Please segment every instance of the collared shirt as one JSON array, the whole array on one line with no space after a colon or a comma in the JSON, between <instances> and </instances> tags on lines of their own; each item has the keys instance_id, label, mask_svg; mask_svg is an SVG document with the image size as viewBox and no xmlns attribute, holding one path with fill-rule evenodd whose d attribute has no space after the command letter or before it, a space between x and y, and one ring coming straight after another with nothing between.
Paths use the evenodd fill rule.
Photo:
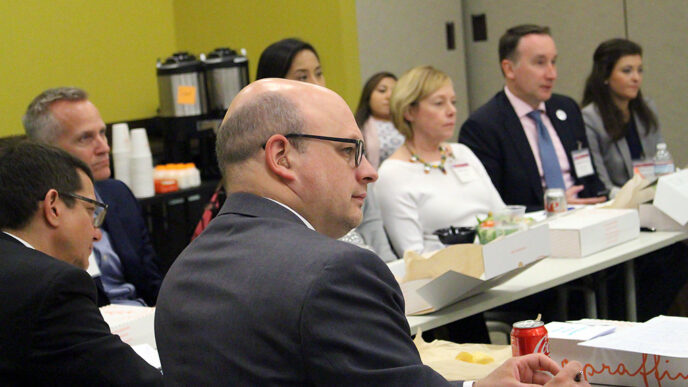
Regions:
<instances>
[{"instance_id":1,"label":"collared shirt","mask_svg":"<svg viewBox=\"0 0 688 387\"><path fill-rule=\"evenodd\" d=\"M21 238L8 232L4 231L2 231L6 234L12 237L20 242L25 246L27 247L35 250L35 248L30 244Z\"/></svg>"},{"instance_id":2,"label":"collared shirt","mask_svg":"<svg viewBox=\"0 0 688 387\"><path fill-rule=\"evenodd\" d=\"M144 301L137 296L135 286L125 281L121 260L112 246L108 232L101 228L102 237L100 241L94 242L93 249L93 254L101 274L100 277L105 293L112 304L146 305ZM102 200L96 191L96 196L97 200L102 201Z\"/></svg>"},{"instance_id":3,"label":"collared shirt","mask_svg":"<svg viewBox=\"0 0 688 387\"><path fill-rule=\"evenodd\" d=\"M539 150L537 128L534 120L530 118L527 114L534 110L530 105L516 96L505 86L504 90L506 95L521 123L527 138L537 165L538 170L541 180L542 188L546 187ZM562 171L564 182L567 189L571 187L574 183L567 155L559 137L550 120L546 113L546 107L544 102L540 102L537 110L541 111L541 119L552 140L560 167Z\"/></svg>"},{"instance_id":4,"label":"collared shirt","mask_svg":"<svg viewBox=\"0 0 688 387\"><path fill-rule=\"evenodd\" d=\"M264 198L267 199L273 202L282 206L290 211L296 215L306 226L312 230L316 231L312 225L302 216L294 210L288 206L276 200L269 198Z\"/></svg>"}]
</instances>

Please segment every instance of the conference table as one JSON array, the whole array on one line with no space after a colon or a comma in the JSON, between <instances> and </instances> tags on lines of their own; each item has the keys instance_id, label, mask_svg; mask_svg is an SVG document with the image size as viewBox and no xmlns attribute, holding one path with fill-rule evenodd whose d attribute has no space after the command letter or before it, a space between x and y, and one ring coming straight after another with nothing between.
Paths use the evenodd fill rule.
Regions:
<instances>
[{"instance_id":1,"label":"conference table","mask_svg":"<svg viewBox=\"0 0 688 387\"><path fill-rule=\"evenodd\" d=\"M624 264L626 295L627 321L637 321L635 297L635 287L633 271L633 259L688 238L688 232L669 231L659 232L641 232L637 238L581 258L566 258L548 257L534 263L498 285L484 292L462 300L433 313L417 316L407 316L411 334L415 334L419 328L426 331L488 310L597 272L618 264ZM395 275L403 272L403 259L390 263L390 268Z\"/></svg>"}]
</instances>

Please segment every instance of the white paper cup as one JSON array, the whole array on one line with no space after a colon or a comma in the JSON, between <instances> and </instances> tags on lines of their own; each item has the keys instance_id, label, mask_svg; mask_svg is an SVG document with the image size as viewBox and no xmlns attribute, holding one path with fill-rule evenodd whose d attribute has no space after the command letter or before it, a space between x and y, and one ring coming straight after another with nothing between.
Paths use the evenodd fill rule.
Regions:
<instances>
[{"instance_id":1,"label":"white paper cup","mask_svg":"<svg viewBox=\"0 0 688 387\"><path fill-rule=\"evenodd\" d=\"M135 128L137 129L132 129L130 133L131 137L131 156L133 157L146 155L150 155L151 153L147 136L147 131L143 128Z\"/></svg>"},{"instance_id":2,"label":"white paper cup","mask_svg":"<svg viewBox=\"0 0 688 387\"><path fill-rule=\"evenodd\" d=\"M155 193L153 175L152 157L151 157L150 152L148 155L132 156L130 158L130 168L131 188L135 197L139 198L152 197Z\"/></svg>"},{"instance_id":3,"label":"white paper cup","mask_svg":"<svg viewBox=\"0 0 688 387\"><path fill-rule=\"evenodd\" d=\"M130 159L130 152L128 151L124 152L120 151L121 152L113 152L113 159L115 179L117 179L123 182L131 188Z\"/></svg>"},{"instance_id":4,"label":"white paper cup","mask_svg":"<svg viewBox=\"0 0 688 387\"><path fill-rule=\"evenodd\" d=\"M128 125L125 123L117 123L112 125L112 150L113 154L121 152L130 152L131 148L129 129Z\"/></svg>"}]
</instances>

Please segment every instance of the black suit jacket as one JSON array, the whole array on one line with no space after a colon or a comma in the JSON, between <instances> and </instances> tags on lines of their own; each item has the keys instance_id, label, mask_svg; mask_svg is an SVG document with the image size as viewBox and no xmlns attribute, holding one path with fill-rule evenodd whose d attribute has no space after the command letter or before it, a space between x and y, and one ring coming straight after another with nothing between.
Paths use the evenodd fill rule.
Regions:
<instances>
[{"instance_id":1,"label":"black suit jacket","mask_svg":"<svg viewBox=\"0 0 688 387\"><path fill-rule=\"evenodd\" d=\"M135 286L138 295L150 306L155 305L162 279L156 260L156 256L151 243L148 229L142 216L139 203L125 184L118 180L108 179L96 182L95 187L97 192L105 203L109 205L108 211L102 228L108 232L113 248L119 257L122 265L125 280Z\"/></svg>"},{"instance_id":2,"label":"black suit jacket","mask_svg":"<svg viewBox=\"0 0 688 387\"><path fill-rule=\"evenodd\" d=\"M229 196L218 216L210 222L208 228L183 251L164 278L156 310L155 331L166 385L305 386L309 385L392 386L431 386L450 385L445 379L423 364L409 334L409 328L404 313L404 301L398 285L385 263L372 252L325 236L308 228L294 213L274 202L251 194L241 193Z\"/></svg>"},{"instance_id":3,"label":"black suit jacket","mask_svg":"<svg viewBox=\"0 0 688 387\"><path fill-rule=\"evenodd\" d=\"M96 292L92 281L85 271L25 246L10 236L0 232L0 385L116 385L129 386L162 384L161 373L149 365L115 335L111 334L96 305Z\"/></svg>"},{"instance_id":4,"label":"black suit jacket","mask_svg":"<svg viewBox=\"0 0 688 387\"><path fill-rule=\"evenodd\" d=\"M500 91L489 101L473 113L464 123L460 131L459 142L468 146L482 162L505 203L526 205L529 211L539 210L543 208L544 193L535 159L520 121L508 99L504 91ZM547 114L555 129L567 154L575 184L585 186L584 190L579 193L579 197L596 197L604 187L596 174L582 178L576 177L571 151L588 146L584 125L579 107L570 97L554 94L545 104ZM566 119L561 119L555 114L559 109L565 113Z\"/></svg>"}]
</instances>

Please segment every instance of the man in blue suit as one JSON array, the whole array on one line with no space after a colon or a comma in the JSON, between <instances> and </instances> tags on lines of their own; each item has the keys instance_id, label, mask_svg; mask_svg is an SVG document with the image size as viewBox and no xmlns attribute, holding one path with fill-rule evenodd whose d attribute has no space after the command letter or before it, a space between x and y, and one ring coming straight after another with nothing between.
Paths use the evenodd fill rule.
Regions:
<instances>
[{"instance_id":1,"label":"man in blue suit","mask_svg":"<svg viewBox=\"0 0 688 387\"><path fill-rule=\"evenodd\" d=\"M571 204L591 204L604 201L604 186L595 173L588 147L581 113L575 101L568 97L552 93L557 74L556 68L557 50L548 28L534 25L522 25L511 28L500 38L499 51L501 69L505 79L505 88L471 115L464 123L460 131L459 141L469 147L482 162L505 203L517 205L526 205L529 211L542 209L545 188L560 188L565 190L567 201Z\"/></svg>"},{"instance_id":2,"label":"man in blue suit","mask_svg":"<svg viewBox=\"0 0 688 387\"><path fill-rule=\"evenodd\" d=\"M94 276L99 289L99 306L109 303L153 306L156 302L161 280L161 275L157 266L155 253L152 247L149 234L136 198L125 184L118 180L110 179L109 147L106 135L106 127L97 109L83 90L71 87L62 87L44 91L31 102L23 119L25 130L29 137L61 148L85 162L90 167L96 181L95 187L97 198L110 206L110 213L102 227L103 238L94 244L94 258L98 269Z\"/></svg>"}]
</instances>

